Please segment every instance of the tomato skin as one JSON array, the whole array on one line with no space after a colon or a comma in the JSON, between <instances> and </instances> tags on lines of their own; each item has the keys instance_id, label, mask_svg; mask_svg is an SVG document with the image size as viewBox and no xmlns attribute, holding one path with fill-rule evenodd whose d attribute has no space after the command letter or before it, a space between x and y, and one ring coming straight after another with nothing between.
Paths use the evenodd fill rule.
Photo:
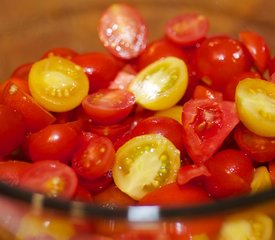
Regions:
<instances>
[{"instance_id":1,"label":"tomato skin","mask_svg":"<svg viewBox=\"0 0 275 240\"><path fill-rule=\"evenodd\" d=\"M115 151L112 142L108 138L100 136L95 136L89 139L86 144L85 142L75 154L72 160L72 167L78 176L85 179L89 180L93 180L98 178L102 176L109 171L113 166L115 158Z\"/></svg>"},{"instance_id":2,"label":"tomato skin","mask_svg":"<svg viewBox=\"0 0 275 240\"><path fill-rule=\"evenodd\" d=\"M26 125L24 121L24 119L21 113L17 111L16 111L10 107L2 104L0 104L0 153L0 157L4 157L6 155L10 153L18 147L19 147L23 140L26 132Z\"/></svg>"},{"instance_id":3,"label":"tomato skin","mask_svg":"<svg viewBox=\"0 0 275 240\"><path fill-rule=\"evenodd\" d=\"M268 165L269 174L271 179L272 185L273 186L275 186L275 160L273 160L269 162Z\"/></svg>"},{"instance_id":4,"label":"tomato skin","mask_svg":"<svg viewBox=\"0 0 275 240\"><path fill-rule=\"evenodd\" d=\"M59 47L61 48L53 48L48 50L42 55L42 59L45 58L47 58L53 56L57 56L71 60L72 58L77 56L78 54L77 52L72 49L63 47Z\"/></svg>"},{"instance_id":5,"label":"tomato skin","mask_svg":"<svg viewBox=\"0 0 275 240\"><path fill-rule=\"evenodd\" d=\"M94 199L91 193L82 186L80 185L78 185L74 194L73 199L73 200L78 201L85 202L89 203L94 202Z\"/></svg>"},{"instance_id":6,"label":"tomato skin","mask_svg":"<svg viewBox=\"0 0 275 240\"><path fill-rule=\"evenodd\" d=\"M112 80L114 79L121 67L119 63L112 56L105 53L95 52L90 52L92 53L87 53L79 55L73 58L72 61L74 62L83 68L89 80L89 93L95 92L100 89L103 88L107 88Z\"/></svg>"},{"instance_id":7,"label":"tomato skin","mask_svg":"<svg viewBox=\"0 0 275 240\"><path fill-rule=\"evenodd\" d=\"M13 108L22 114L25 120L27 127L27 131L35 132L52 123L55 121L55 117L49 112L44 109L29 95L24 92L16 85L12 82L8 82L8 83L3 91L2 99L4 104L9 106Z\"/></svg>"},{"instance_id":8,"label":"tomato skin","mask_svg":"<svg viewBox=\"0 0 275 240\"><path fill-rule=\"evenodd\" d=\"M85 97L82 102L82 106L87 115L96 123L105 125L108 124L114 124L124 119L129 115L133 108L135 103L135 98L134 94L126 90L118 89L101 89L96 92Z\"/></svg>"},{"instance_id":9,"label":"tomato skin","mask_svg":"<svg viewBox=\"0 0 275 240\"><path fill-rule=\"evenodd\" d=\"M73 197L75 193L78 184L78 180L76 175L74 171L67 165L58 161L48 160L44 160L33 163L31 167L26 171L22 175L20 179L20 187L27 189L31 191L38 192L45 194L51 197L57 197L69 199Z\"/></svg>"},{"instance_id":10,"label":"tomato skin","mask_svg":"<svg viewBox=\"0 0 275 240\"><path fill-rule=\"evenodd\" d=\"M213 90L207 86L201 85L200 84L196 86L193 93L193 98L196 99L208 99L216 101L222 101L223 99L223 94L221 92Z\"/></svg>"},{"instance_id":11,"label":"tomato skin","mask_svg":"<svg viewBox=\"0 0 275 240\"><path fill-rule=\"evenodd\" d=\"M240 124L235 128L234 133L234 138L236 141L241 150L248 154L254 161L264 163L264 162L268 162L274 159L275 157L275 137L263 137L256 134L252 132L245 127L241 124Z\"/></svg>"},{"instance_id":12,"label":"tomato skin","mask_svg":"<svg viewBox=\"0 0 275 240\"><path fill-rule=\"evenodd\" d=\"M119 58L126 59L131 59L136 57L145 49L147 42L147 28L141 16L138 11L134 8L127 4L117 3L109 6L102 15L99 21L98 32L99 38L106 49L114 55ZM131 29L131 31L128 30Z\"/></svg>"},{"instance_id":13,"label":"tomato skin","mask_svg":"<svg viewBox=\"0 0 275 240\"><path fill-rule=\"evenodd\" d=\"M241 195L244 194L249 193L251 189L250 185L252 181L254 173L254 168L251 159L241 151L233 149L227 149L219 152L215 154L212 158L208 160L205 164L208 169L210 173L210 176L206 177L204 182L206 190L215 198L222 198Z\"/></svg>"},{"instance_id":14,"label":"tomato skin","mask_svg":"<svg viewBox=\"0 0 275 240\"><path fill-rule=\"evenodd\" d=\"M183 137L185 145L187 152L195 164L200 164L206 162L219 148L223 142L239 121L234 102L229 102L225 101L217 102L207 99L193 99L195 100L190 100L184 104L183 109L182 117L183 131Z\"/></svg>"},{"instance_id":15,"label":"tomato skin","mask_svg":"<svg viewBox=\"0 0 275 240\"><path fill-rule=\"evenodd\" d=\"M18 78L26 80L28 80L28 76L31 68L33 64L34 63L26 63L24 64L23 64L18 67L12 72L11 77L12 78Z\"/></svg>"},{"instance_id":16,"label":"tomato skin","mask_svg":"<svg viewBox=\"0 0 275 240\"><path fill-rule=\"evenodd\" d=\"M197 51L197 65L199 73L202 77L202 79L207 85L215 90L223 90L226 85L230 80L234 76L243 72L250 70L251 64L251 60L249 55L247 51L240 42L229 37L223 36L214 36L216 37L211 37L202 42L200 46Z\"/></svg>"},{"instance_id":17,"label":"tomato skin","mask_svg":"<svg viewBox=\"0 0 275 240\"><path fill-rule=\"evenodd\" d=\"M66 124L53 124L44 128L37 132L30 135L28 141L28 153L30 158L32 162L47 160L49 159L59 161L65 163L69 163L72 155L76 150L78 146L78 139L77 141L79 135L76 130L72 128Z\"/></svg>"}]
</instances>

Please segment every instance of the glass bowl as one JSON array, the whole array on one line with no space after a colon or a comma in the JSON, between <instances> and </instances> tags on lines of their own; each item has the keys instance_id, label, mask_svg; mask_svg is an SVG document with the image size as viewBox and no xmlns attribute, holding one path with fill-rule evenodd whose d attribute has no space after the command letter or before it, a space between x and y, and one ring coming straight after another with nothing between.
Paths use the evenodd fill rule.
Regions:
<instances>
[{"instance_id":1,"label":"glass bowl","mask_svg":"<svg viewBox=\"0 0 275 240\"><path fill-rule=\"evenodd\" d=\"M37 193L32 193L0 183L0 239L24 239L29 240L40 239L55 240L130 239L195 239L199 240L216 239L224 240L231 239L245 239L238 236L238 230L243 229L254 232L255 236L247 239L275 239L272 228L275 217L275 189L271 189L258 193L240 197L231 198L197 206L168 208L153 206L130 206L126 208L106 207L80 202L75 202L49 198ZM6 80L14 69L23 63L31 62L40 57L48 49L56 47L66 47L74 49L78 52L104 51L97 36L97 23L101 14L113 1L97 1L89 0L67 1L58 0L38 1L32 0L12 1L2 0L0 14L0 81ZM165 22L172 17L184 12L197 11L208 17L210 22L210 34L218 34L223 33L235 36L243 29L254 30L264 36L272 51L275 51L275 16L273 12L275 5L274 0L205 0L129 0L124 1L136 7L141 13L149 28L149 40L160 38L164 31L163 27ZM223 222L228 222L227 227L222 228L224 232L230 232L226 239L219 231ZM236 232L230 231L230 225L236 227ZM208 229L205 233L200 229Z\"/></svg>"}]
</instances>

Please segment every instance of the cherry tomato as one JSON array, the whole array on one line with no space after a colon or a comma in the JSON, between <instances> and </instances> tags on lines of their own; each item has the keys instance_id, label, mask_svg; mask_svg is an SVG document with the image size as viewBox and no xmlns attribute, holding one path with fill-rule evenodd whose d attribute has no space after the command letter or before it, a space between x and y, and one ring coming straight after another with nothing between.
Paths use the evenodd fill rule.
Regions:
<instances>
[{"instance_id":1,"label":"cherry tomato","mask_svg":"<svg viewBox=\"0 0 275 240\"><path fill-rule=\"evenodd\" d=\"M206 177L204 182L207 190L213 197L218 198L222 198L244 194L249 193L251 189L250 185L252 181L254 173L254 168L251 159L242 152L237 150L231 149L226 149L215 154L212 158L208 160L205 164L208 169L210 173L210 176Z\"/></svg>"},{"instance_id":2,"label":"cherry tomato","mask_svg":"<svg viewBox=\"0 0 275 240\"><path fill-rule=\"evenodd\" d=\"M119 71L114 79L113 79L108 87L108 88L113 89L125 89L127 90L129 86L131 81L133 80L136 75L136 71L132 69L132 67L128 65L126 65L123 69Z\"/></svg>"},{"instance_id":3,"label":"cherry tomato","mask_svg":"<svg viewBox=\"0 0 275 240\"><path fill-rule=\"evenodd\" d=\"M111 56L105 53L95 52L91 52L93 53L88 53L79 55L73 58L72 61L82 67L88 77L89 81L89 93L95 92L98 90L102 88L107 88L112 80L116 77L117 74L121 67L119 63Z\"/></svg>"},{"instance_id":4,"label":"cherry tomato","mask_svg":"<svg viewBox=\"0 0 275 240\"><path fill-rule=\"evenodd\" d=\"M61 47L59 48L53 48L48 50L43 54L42 59L45 58L51 57L52 56L56 56L68 59L69 60L70 60L74 57L78 55L79 54L75 51L69 48Z\"/></svg>"},{"instance_id":5,"label":"cherry tomato","mask_svg":"<svg viewBox=\"0 0 275 240\"><path fill-rule=\"evenodd\" d=\"M269 70L269 74L270 76L274 74L275 72L275 57L273 57L270 61L268 66Z\"/></svg>"},{"instance_id":6,"label":"cherry tomato","mask_svg":"<svg viewBox=\"0 0 275 240\"><path fill-rule=\"evenodd\" d=\"M95 136L91 138L77 151L72 160L72 167L78 176L89 180L93 180L102 176L109 171L113 166L115 158L115 151L112 142L108 138L100 136Z\"/></svg>"},{"instance_id":7,"label":"cherry tomato","mask_svg":"<svg viewBox=\"0 0 275 240\"><path fill-rule=\"evenodd\" d=\"M199 187L194 185L186 185L180 186L175 182L173 183L167 184L147 194L142 198L139 200L139 204L142 205L151 205L170 206L174 206L178 205L183 206L188 206L197 204L202 203L210 202L212 200L211 199L206 191Z\"/></svg>"},{"instance_id":8,"label":"cherry tomato","mask_svg":"<svg viewBox=\"0 0 275 240\"><path fill-rule=\"evenodd\" d=\"M27 162L16 160L7 160L9 161L0 162L0 180L7 183L8 184L13 186L17 186L19 185L21 176L25 173L24 172L28 170L32 164Z\"/></svg>"},{"instance_id":9,"label":"cherry tomato","mask_svg":"<svg viewBox=\"0 0 275 240\"><path fill-rule=\"evenodd\" d=\"M137 136L128 141L117 150L115 162L113 169L113 175L114 181L118 188L134 199L138 200L148 193L164 185L175 181L177 172L180 166L180 152L168 139L159 134L147 134L145 135Z\"/></svg>"},{"instance_id":10,"label":"cherry tomato","mask_svg":"<svg viewBox=\"0 0 275 240\"><path fill-rule=\"evenodd\" d=\"M132 131L131 135L133 137L146 134L160 134L169 139L180 151L184 151L184 144L182 134L178 134L182 132L182 125L175 120L171 118L167 117L164 117L152 116L139 121Z\"/></svg>"},{"instance_id":11,"label":"cherry tomato","mask_svg":"<svg viewBox=\"0 0 275 240\"><path fill-rule=\"evenodd\" d=\"M275 97L275 84L264 80L258 79L247 78L247 79L240 81L237 87L236 92L236 104L239 117L242 123L251 131L258 135L266 137L275 137L275 114L273 105Z\"/></svg>"},{"instance_id":12,"label":"cherry tomato","mask_svg":"<svg viewBox=\"0 0 275 240\"><path fill-rule=\"evenodd\" d=\"M206 161L217 151L224 141L229 134L238 123L239 121L234 102L229 102L225 101L217 102L207 99L194 99L196 100L191 100L185 103L183 107L182 121L183 127L183 136L186 149L189 155L194 163L198 164L202 163Z\"/></svg>"},{"instance_id":13,"label":"cherry tomato","mask_svg":"<svg viewBox=\"0 0 275 240\"><path fill-rule=\"evenodd\" d=\"M2 157L8 154L9 154L18 147L19 147L23 140L26 132L26 125L24 121L24 119L21 113L17 111L16 111L10 107L2 104L0 104L0 153L0 157Z\"/></svg>"},{"instance_id":14,"label":"cherry tomato","mask_svg":"<svg viewBox=\"0 0 275 240\"><path fill-rule=\"evenodd\" d=\"M35 100L42 106L46 109L50 111L57 112L62 112L70 110L78 106L81 102L84 97L88 94L89 86L89 82L87 77L81 67L66 59L59 57L55 56L51 56L51 57L38 61L34 63L31 69L29 76L29 85L30 91Z\"/></svg>"},{"instance_id":15,"label":"cherry tomato","mask_svg":"<svg viewBox=\"0 0 275 240\"><path fill-rule=\"evenodd\" d=\"M237 143L241 150L245 152L254 160L258 162L267 162L272 160L275 159L275 137L264 137L257 135L249 130L241 124L235 128L234 133L234 137Z\"/></svg>"},{"instance_id":16,"label":"cherry tomato","mask_svg":"<svg viewBox=\"0 0 275 240\"><path fill-rule=\"evenodd\" d=\"M78 181L77 177L75 173L72 168L65 164L58 161L48 160L43 160L45 161L40 161L33 163L31 167L23 174L20 180L20 187L27 189L31 191L42 193L48 196L53 197L67 198L72 198L75 193L77 187Z\"/></svg>"},{"instance_id":17,"label":"cherry tomato","mask_svg":"<svg viewBox=\"0 0 275 240\"><path fill-rule=\"evenodd\" d=\"M94 199L92 195L87 189L80 185L78 185L74 194L73 199L73 200L78 201L92 203L90 202L94 202Z\"/></svg>"},{"instance_id":18,"label":"cherry tomato","mask_svg":"<svg viewBox=\"0 0 275 240\"><path fill-rule=\"evenodd\" d=\"M10 82L11 82L17 86L18 86L19 89L24 92L28 94L30 94L28 83L28 81L24 79L20 78L11 78L3 82L1 87L0 88L0 94L2 95L5 88L9 83Z\"/></svg>"},{"instance_id":19,"label":"cherry tomato","mask_svg":"<svg viewBox=\"0 0 275 240\"><path fill-rule=\"evenodd\" d=\"M253 31L243 31L239 33L239 38L240 40L245 46L248 50L253 60L256 67L259 71L260 73L264 73L265 70L267 70L270 59L270 50L264 38L259 34Z\"/></svg>"},{"instance_id":20,"label":"cherry tomato","mask_svg":"<svg viewBox=\"0 0 275 240\"><path fill-rule=\"evenodd\" d=\"M39 130L55 121L55 117L50 113L41 107L31 96L27 94L23 91L16 85L12 82L8 82L8 83L3 91L2 96L3 103L15 109L22 114L26 123L27 129L29 131L34 132Z\"/></svg>"},{"instance_id":21,"label":"cherry tomato","mask_svg":"<svg viewBox=\"0 0 275 240\"><path fill-rule=\"evenodd\" d=\"M275 160L273 160L268 163L268 168L270 176L271 182L272 182L272 186L275 186Z\"/></svg>"},{"instance_id":22,"label":"cherry tomato","mask_svg":"<svg viewBox=\"0 0 275 240\"><path fill-rule=\"evenodd\" d=\"M99 21L98 32L99 37L104 47L113 54L117 57L124 59L131 59L136 57L145 49L147 42L147 28L142 18L137 10L130 6L126 4L117 3L112 5L108 7L101 17Z\"/></svg>"},{"instance_id":23,"label":"cherry tomato","mask_svg":"<svg viewBox=\"0 0 275 240\"><path fill-rule=\"evenodd\" d=\"M205 38L208 32L209 28L209 26L208 19L204 16L200 14L196 13L189 13L181 15L180 15L173 18L168 21L166 25L166 30L165 32L167 37L172 41L183 46L188 46L193 45Z\"/></svg>"},{"instance_id":24,"label":"cherry tomato","mask_svg":"<svg viewBox=\"0 0 275 240\"><path fill-rule=\"evenodd\" d=\"M216 101L218 101L218 102L223 100L223 94L221 92L213 90L210 88L206 86L202 85L197 85L194 90L193 94L193 98L196 99L208 99Z\"/></svg>"},{"instance_id":25,"label":"cherry tomato","mask_svg":"<svg viewBox=\"0 0 275 240\"><path fill-rule=\"evenodd\" d=\"M31 68L33 64L34 63L26 63L24 64L23 64L18 67L12 72L11 77L12 78L18 78L26 80L28 80L29 73Z\"/></svg>"},{"instance_id":26,"label":"cherry tomato","mask_svg":"<svg viewBox=\"0 0 275 240\"><path fill-rule=\"evenodd\" d=\"M181 117L182 119L182 106L180 105L174 105L173 107L160 111L155 112L154 115L155 116L159 116L168 117L173 119L177 121L181 124L182 124Z\"/></svg>"},{"instance_id":27,"label":"cherry tomato","mask_svg":"<svg viewBox=\"0 0 275 240\"><path fill-rule=\"evenodd\" d=\"M214 36L216 37L211 37L202 42L197 52L197 65L199 73L202 77L202 79L207 85L215 90L223 90L228 82L236 75L246 71L249 71L251 66L251 60L249 54L240 42L229 37L221 36Z\"/></svg>"},{"instance_id":28,"label":"cherry tomato","mask_svg":"<svg viewBox=\"0 0 275 240\"><path fill-rule=\"evenodd\" d=\"M135 96L130 92L126 90L118 89L101 89L96 92L85 97L82 102L82 106L87 115L96 123L101 124L114 124L124 119L129 115L133 108L135 103Z\"/></svg>"},{"instance_id":29,"label":"cherry tomato","mask_svg":"<svg viewBox=\"0 0 275 240\"><path fill-rule=\"evenodd\" d=\"M132 81L128 89L135 94L136 102L142 106L147 109L154 110L161 110L166 109L173 106L181 99L185 92L187 87L188 79L188 73L186 65L182 60L175 57L168 57L159 60L148 66L138 73L136 77Z\"/></svg>"},{"instance_id":30,"label":"cherry tomato","mask_svg":"<svg viewBox=\"0 0 275 240\"><path fill-rule=\"evenodd\" d=\"M41 130L30 135L28 141L28 153L30 158L32 162L35 162L45 160L54 160L59 161L65 163L69 163L75 151L78 146L78 137L79 135L76 130L72 128L66 124L53 124L41 129Z\"/></svg>"}]
</instances>

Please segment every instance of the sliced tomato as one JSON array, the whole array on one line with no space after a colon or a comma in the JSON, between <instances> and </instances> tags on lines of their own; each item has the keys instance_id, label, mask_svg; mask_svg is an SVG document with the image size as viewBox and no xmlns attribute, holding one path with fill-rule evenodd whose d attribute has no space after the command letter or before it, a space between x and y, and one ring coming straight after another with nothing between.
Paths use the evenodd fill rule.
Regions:
<instances>
[{"instance_id":1,"label":"sliced tomato","mask_svg":"<svg viewBox=\"0 0 275 240\"><path fill-rule=\"evenodd\" d=\"M51 57L52 56L56 56L68 59L70 60L74 57L78 55L78 53L72 49L63 47L58 47L60 48L52 48L48 50L42 55L42 59L45 58Z\"/></svg>"},{"instance_id":2,"label":"sliced tomato","mask_svg":"<svg viewBox=\"0 0 275 240\"><path fill-rule=\"evenodd\" d=\"M28 190L45 194L50 197L69 198L69 199L73 197L75 193L77 187L78 181L77 177L74 171L67 165L58 161L46 160L33 163L31 167L27 171L22 174L20 181L20 187L24 188Z\"/></svg>"},{"instance_id":3,"label":"sliced tomato","mask_svg":"<svg viewBox=\"0 0 275 240\"><path fill-rule=\"evenodd\" d=\"M270 62L271 58L270 50L265 40L260 34L253 31L243 31L239 33L239 38L240 40L245 46L248 50L253 60L256 67L259 71L260 73L264 73L265 70L267 70L269 62Z\"/></svg>"},{"instance_id":4,"label":"sliced tomato","mask_svg":"<svg viewBox=\"0 0 275 240\"><path fill-rule=\"evenodd\" d=\"M206 86L202 85L197 85L193 93L193 98L196 99L208 99L216 101L222 101L223 99L223 94L221 92L217 91L214 90Z\"/></svg>"},{"instance_id":5,"label":"sliced tomato","mask_svg":"<svg viewBox=\"0 0 275 240\"><path fill-rule=\"evenodd\" d=\"M207 34L209 29L209 25L208 20L206 17L201 14L195 13L188 13L186 14L180 15L175 17L171 19L166 23L165 32L167 37L172 41L183 46L191 46L195 44L205 38Z\"/></svg>"},{"instance_id":6,"label":"sliced tomato","mask_svg":"<svg viewBox=\"0 0 275 240\"><path fill-rule=\"evenodd\" d=\"M112 142L108 138L100 136L95 136L91 138L87 141L88 142L83 144L79 151L77 151L72 160L72 167L78 176L85 179L93 180L102 176L109 171L110 171L113 166L115 158L115 151Z\"/></svg>"},{"instance_id":7,"label":"sliced tomato","mask_svg":"<svg viewBox=\"0 0 275 240\"><path fill-rule=\"evenodd\" d=\"M112 124L117 123L125 118L129 115L133 108L135 103L135 98L134 94L126 90L118 89L101 89L96 92L85 97L82 102L82 106L87 115L96 123L101 124Z\"/></svg>"},{"instance_id":8,"label":"sliced tomato","mask_svg":"<svg viewBox=\"0 0 275 240\"><path fill-rule=\"evenodd\" d=\"M114 181L120 190L134 199L138 200L148 193L164 185L175 181L177 172L180 166L180 152L168 139L159 134L147 134L145 135L135 137L128 141L117 150L115 162L113 169L113 175Z\"/></svg>"},{"instance_id":9,"label":"sliced tomato","mask_svg":"<svg viewBox=\"0 0 275 240\"><path fill-rule=\"evenodd\" d=\"M44 109L37 103L35 99L34 99L23 91L16 85L12 82L8 82L8 83L3 91L3 96L2 94L3 102L4 104L9 106L15 109L22 114L25 120L27 126L27 130L33 132L37 131L50 124L54 122L55 121L55 117L50 113Z\"/></svg>"},{"instance_id":10,"label":"sliced tomato","mask_svg":"<svg viewBox=\"0 0 275 240\"><path fill-rule=\"evenodd\" d=\"M129 87L129 90L134 93L137 103L147 109L154 110L161 110L166 109L173 106L181 99L185 92L187 87L188 81L188 73L187 68L185 62L178 58L174 57L168 57L159 60L148 66L138 73L136 77L132 81Z\"/></svg>"},{"instance_id":11,"label":"sliced tomato","mask_svg":"<svg viewBox=\"0 0 275 240\"><path fill-rule=\"evenodd\" d=\"M239 120L234 103L225 101L217 102L212 100L206 99L194 99L196 100L191 100L185 103L183 107L182 121L183 127L183 136L185 144L186 149L193 162L197 164L203 163L209 159L219 148L223 143L226 138L233 129L238 124Z\"/></svg>"},{"instance_id":12,"label":"sliced tomato","mask_svg":"<svg viewBox=\"0 0 275 240\"><path fill-rule=\"evenodd\" d=\"M259 79L255 79L247 78L247 79L240 81L237 87L236 92L236 105L239 117L242 123L251 131L260 136L269 137L275 137L275 113L274 109L275 89L275 84L271 82Z\"/></svg>"},{"instance_id":13,"label":"sliced tomato","mask_svg":"<svg viewBox=\"0 0 275 240\"><path fill-rule=\"evenodd\" d=\"M272 160L275 159L275 137L263 137L256 134L252 132L245 127L241 124L240 124L235 128L234 133L234 138L240 148L241 149L251 157L254 161L261 162L267 162Z\"/></svg>"},{"instance_id":14,"label":"sliced tomato","mask_svg":"<svg viewBox=\"0 0 275 240\"><path fill-rule=\"evenodd\" d=\"M117 57L124 59L131 59L136 57L145 49L147 42L147 28L139 12L134 8L126 4L119 3L113 4L108 7L101 17L99 21L98 32L99 37L104 47Z\"/></svg>"},{"instance_id":15,"label":"sliced tomato","mask_svg":"<svg viewBox=\"0 0 275 240\"><path fill-rule=\"evenodd\" d=\"M66 111L71 110L78 106L86 95L88 94L89 86L89 82L87 77L83 69L79 66L68 60L64 58L55 56L51 56L51 57L38 61L34 63L31 69L29 76L29 86L31 94L36 101L47 110L55 112L62 112Z\"/></svg>"}]
</instances>

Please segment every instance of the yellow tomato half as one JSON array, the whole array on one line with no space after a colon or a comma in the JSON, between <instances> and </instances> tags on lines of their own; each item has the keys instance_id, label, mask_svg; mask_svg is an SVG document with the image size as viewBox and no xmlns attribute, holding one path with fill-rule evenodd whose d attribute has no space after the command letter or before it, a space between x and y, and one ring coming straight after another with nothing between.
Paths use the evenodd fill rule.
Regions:
<instances>
[{"instance_id":1,"label":"yellow tomato half","mask_svg":"<svg viewBox=\"0 0 275 240\"><path fill-rule=\"evenodd\" d=\"M239 82L239 83L236 89L235 98L237 109L241 122L251 131L261 136L268 137L275 137L275 84L264 80L247 78Z\"/></svg>"},{"instance_id":2,"label":"yellow tomato half","mask_svg":"<svg viewBox=\"0 0 275 240\"><path fill-rule=\"evenodd\" d=\"M187 87L188 81L188 73L187 68L185 62L178 58L174 57L166 57L155 62L151 64L138 73L136 77L132 80L130 84L129 89L134 94L136 98L136 102L141 105L145 108L152 110L161 110L166 109L173 106L181 99L185 92Z\"/></svg>"},{"instance_id":3,"label":"yellow tomato half","mask_svg":"<svg viewBox=\"0 0 275 240\"><path fill-rule=\"evenodd\" d=\"M175 181L180 165L180 152L168 139L159 134L148 134L135 137L133 138L120 147L117 152L115 162L113 169L113 175L114 181L119 189L129 195L134 199L139 200L148 193L164 185Z\"/></svg>"},{"instance_id":4,"label":"yellow tomato half","mask_svg":"<svg viewBox=\"0 0 275 240\"><path fill-rule=\"evenodd\" d=\"M39 61L34 63L30 71L29 78L29 86L31 94L41 106L50 111L57 112L64 112L72 109L76 107L80 104L82 100L88 93L89 87L89 83L88 79L86 75L81 67L66 59L60 57L54 56L50 56L50 57Z\"/></svg>"}]
</instances>

